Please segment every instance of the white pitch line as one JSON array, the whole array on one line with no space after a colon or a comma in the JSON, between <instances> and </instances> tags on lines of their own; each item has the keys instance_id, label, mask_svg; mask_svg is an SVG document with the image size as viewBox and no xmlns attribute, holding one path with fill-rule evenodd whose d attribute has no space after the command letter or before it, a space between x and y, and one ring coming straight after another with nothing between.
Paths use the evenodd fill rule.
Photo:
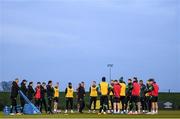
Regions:
<instances>
[{"instance_id":1,"label":"white pitch line","mask_svg":"<svg viewBox=\"0 0 180 119\"><path fill-rule=\"evenodd\" d=\"M80 118L15 118L18 119L82 119ZM81 118L84 119L141 119L139 118ZM174 119L172 118L142 118L145 119ZM8 119L13 119L11 118L5 118ZM175 117L175 119L176 119L176 118Z\"/></svg>"}]
</instances>

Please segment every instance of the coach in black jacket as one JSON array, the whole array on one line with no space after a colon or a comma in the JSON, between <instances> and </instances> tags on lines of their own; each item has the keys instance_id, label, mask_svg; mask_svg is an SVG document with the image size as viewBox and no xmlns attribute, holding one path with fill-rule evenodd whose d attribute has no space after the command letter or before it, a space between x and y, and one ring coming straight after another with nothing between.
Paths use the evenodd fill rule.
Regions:
<instances>
[{"instance_id":1,"label":"coach in black jacket","mask_svg":"<svg viewBox=\"0 0 180 119\"><path fill-rule=\"evenodd\" d=\"M28 99L32 102L34 95L35 92L33 88L33 82L29 82L27 93L27 95Z\"/></svg>"},{"instance_id":2,"label":"coach in black jacket","mask_svg":"<svg viewBox=\"0 0 180 119\"><path fill-rule=\"evenodd\" d=\"M12 82L11 93L11 97L10 95L11 101L11 103L12 107L10 113L14 113L13 112L14 107L17 114L18 113L17 108L17 100L16 102L17 99L19 87L18 85L19 79L17 78L16 77L15 81Z\"/></svg>"},{"instance_id":3,"label":"coach in black jacket","mask_svg":"<svg viewBox=\"0 0 180 119\"><path fill-rule=\"evenodd\" d=\"M42 110L43 104L46 112L47 114L47 107L46 98L45 98L47 90L46 89L46 83L44 81L41 86L41 103L40 110L42 114Z\"/></svg>"},{"instance_id":4,"label":"coach in black jacket","mask_svg":"<svg viewBox=\"0 0 180 119\"><path fill-rule=\"evenodd\" d=\"M82 113L83 113L82 110L84 109L85 105L84 96L85 98L85 93L84 82L81 82L81 84L79 88L78 89L77 95L78 97L78 101L80 105L79 112Z\"/></svg>"},{"instance_id":5,"label":"coach in black jacket","mask_svg":"<svg viewBox=\"0 0 180 119\"><path fill-rule=\"evenodd\" d=\"M52 86L52 81L49 81L47 87L47 91L48 105L48 113L51 114L49 113L53 114L52 109L52 105L54 94L54 88Z\"/></svg>"}]
</instances>

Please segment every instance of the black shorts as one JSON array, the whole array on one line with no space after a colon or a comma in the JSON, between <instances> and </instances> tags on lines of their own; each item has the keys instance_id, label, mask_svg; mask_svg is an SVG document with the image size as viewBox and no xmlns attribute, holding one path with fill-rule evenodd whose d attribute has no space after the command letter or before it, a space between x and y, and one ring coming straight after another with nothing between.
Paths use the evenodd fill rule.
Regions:
<instances>
[{"instance_id":1,"label":"black shorts","mask_svg":"<svg viewBox=\"0 0 180 119\"><path fill-rule=\"evenodd\" d=\"M125 101L125 96L120 96L120 101Z\"/></svg>"},{"instance_id":2,"label":"black shorts","mask_svg":"<svg viewBox=\"0 0 180 119\"><path fill-rule=\"evenodd\" d=\"M109 99L112 103L114 100L113 101L114 96L112 94L111 96L110 94Z\"/></svg>"},{"instance_id":3,"label":"black shorts","mask_svg":"<svg viewBox=\"0 0 180 119\"><path fill-rule=\"evenodd\" d=\"M101 107L103 105L108 105L108 96L101 96L100 99L100 103Z\"/></svg>"},{"instance_id":4,"label":"black shorts","mask_svg":"<svg viewBox=\"0 0 180 119\"><path fill-rule=\"evenodd\" d=\"M158 102L158 97L156 96L152 96L151 98L151 102Z\"/></svg>"},{"instance_id":5,"label":"black shorts","mask_svg":"<svg viewBox=\"0 0 180 119\"><path fill-rule=\"evenodd\" d=\"M131 101L136 103L140 101L139 96L131 96Z\"/></svg>"},{"instance_id":6,"label":"black shorts","mask_svg":"<svg viewBox=\"0 0 180 119\"><path fill-rule=\"evenodd\" d=\"M144 102L145 101L145 97L140 97L140 102Z\"/></svg>"},{"instance_id":7,"label":"black shorts","mask_svg":"<svg viewBox=\"0 0 180 119\"><path fill-rule=\"evenodd\" d=\"M60 102L59 101L58 97L54 97L54 101L56 102Z\"/></svg>"},{"instance_id":8,"label":"black shorts","mask_svg":"<svg viewBox=\"0 0 180 119\"><path fill-rule=\"evenodd\" d=\"M97 97L90 97L90 100L93 101L97 101Z\"/></svg>"},{"instance_id":9,"label":"black shorts","mask_svg":"<svg viewBox=\"0 0 180 119\"><path fill-rule=\"evenodd\" d=\"M125 99L125 104L128 104L129 100L130 102L131 97L130 96L126 96Z\"/></svg>"},{"instance_id":10,"label":"black shorts","mask_svg":"<svg viewBox=\"0 0 180 119\"><path fill-rule=\"evenodd\" d=\"M114 97L113 102L115 103L119 103L120 102L120 98L118 97Z\"/></svg>"}]
</instances>

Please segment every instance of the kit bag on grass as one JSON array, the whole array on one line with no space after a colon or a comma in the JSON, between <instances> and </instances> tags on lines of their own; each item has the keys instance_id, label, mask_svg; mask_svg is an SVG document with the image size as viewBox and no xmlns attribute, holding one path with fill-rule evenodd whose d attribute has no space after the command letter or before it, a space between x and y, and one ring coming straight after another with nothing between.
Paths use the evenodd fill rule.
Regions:
<instances>
[{"instance_id":1,"label":"kit bag on grass","mask_svg":"<svg viewBox=\"0 0 180 119\"><path fill-rule=\"evenodd\" d=\"M34 108L33 108L31 104L25 104L24 106L23 113L26 114L38 114L40 112L36 112L38 111Z\"/></svg>"},{"instance_id":2,"label":"kit bag on grass","mask_svg":"<svg viewBox=\"0 0 180 119\"><path fill-rule=\"evenodd\" d=\"M37 107L24 95L22 91L19 91L20 94L24 99L26 103L24 106L23 113L26 114L40 114L41 113Z\"/></svg>"}]
</instances>

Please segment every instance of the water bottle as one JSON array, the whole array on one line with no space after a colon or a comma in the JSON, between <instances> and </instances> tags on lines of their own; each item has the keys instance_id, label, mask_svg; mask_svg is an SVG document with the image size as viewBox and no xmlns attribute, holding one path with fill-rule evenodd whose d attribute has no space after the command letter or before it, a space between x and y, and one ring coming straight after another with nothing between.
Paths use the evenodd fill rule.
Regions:
<instances>
[{"instance_id":1,"label":"water bottle","mask_svg":"<svg viewBox=\"0 0 180 119\"><path fill-rule=\"evenodd\" d=\"M5 106L3 111L5 115L9 115L10 113L10 108L7 106Z\"/></svg>"}]
</instances>

